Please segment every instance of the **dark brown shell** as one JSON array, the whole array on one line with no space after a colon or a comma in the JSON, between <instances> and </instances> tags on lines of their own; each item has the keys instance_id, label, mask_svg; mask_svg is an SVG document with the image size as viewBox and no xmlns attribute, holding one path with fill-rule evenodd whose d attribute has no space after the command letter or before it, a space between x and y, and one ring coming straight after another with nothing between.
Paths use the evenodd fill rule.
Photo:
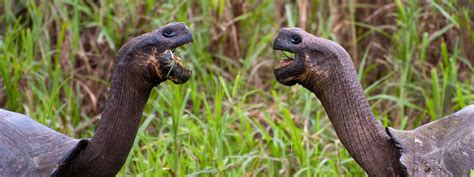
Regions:
<instances>
[{"instance_id":1,"label":"dark brown shell","mask_svg":"<svg viewBox=\"0 0 474 177\"><path fill-rule=\"evenodd\" d=\"M15 176L47 176L57 168L61 162L63 162L76 147L80 141L66 136L55 131L43 125L24 115L0 109L0 176L6 177Z\"/></svg>"},{"instance_id":2,"label":"dark brown shell","mask_svg":"<svg viewBox=\"0 0 474 177\"><path fill-rule=\"evenodd\" d=\"M410 131L402 131L388 128L388 132L400 149L401 154L400 161L402 165L406 168L406 171L409 176L469 176L470 170L474 168L474 104L455 113L437 121L429 123Z\"/></svg>"}]
</instances>

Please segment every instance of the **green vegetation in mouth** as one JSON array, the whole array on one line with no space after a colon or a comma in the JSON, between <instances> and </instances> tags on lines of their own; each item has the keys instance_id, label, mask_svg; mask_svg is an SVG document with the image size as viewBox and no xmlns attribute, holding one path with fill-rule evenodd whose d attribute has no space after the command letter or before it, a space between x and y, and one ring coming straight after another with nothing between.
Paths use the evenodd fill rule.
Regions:
<instances>
[{"instance_id":1,"label":"green vegetation in mouth","mask_svg":"<svg viewBox=\"0 0 474 177\"><path fill-rule=\"evenodd\" d=\"M166 77L167 78L168 78L170 74L173 70L175 67L176 63L173 59L170 64L167 66L171 68L170 69L167 74Z\"/></svg>"},{"instance_id":2,"label":"green vegetation in mouth","mask_svg":"<svg viewBox=\"0 0 474 177\"><path fill-rule=\"evenodd\" d=\"M296 54L286 51L281 51L281 54L285 57L281 59L294 59L295 58L294 55ZM292 56L294 57L291 57Z\"/></svg>"}]
</instances>

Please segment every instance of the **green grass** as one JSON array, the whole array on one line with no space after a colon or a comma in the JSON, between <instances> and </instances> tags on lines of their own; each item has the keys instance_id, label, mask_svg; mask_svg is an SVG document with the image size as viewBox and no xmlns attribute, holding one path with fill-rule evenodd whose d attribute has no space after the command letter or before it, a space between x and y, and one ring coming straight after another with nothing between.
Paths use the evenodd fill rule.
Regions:
<instances>
[{"instance_id":1,"label":"green grass","mask_svg":"<svg viewBox=\"0 0 474 177\"><path fill-rule=\"evenodd\" d=\"M0 76L0 103L6 109L23 113L58 131L77 138L92 137L105 98L115 54L121 45L131 38L172 21L183 21L190 27L194 37L194 43L179 50L179 54L193 70L192 78L185 85L175 85L170 82L163 83L153 91L146 107L134 147L119 176L315 176L361 176L365 173L351 158L338 139L322 107L313 94L299 86L289 88L278 84L273 77L272 64L281 56L271 49L274 36L280 26L294 26L298 25L299 11L295 4L285 1L281 19L275 17L275 2L268 0L258 1L254 0L246 1L242 15L231 19L238 24L238 40L236 46L231 31L234 26L229 21L230 1L208 1L200 3L179 0L159 1L101 1L100 5L74 0L56 0L36 5L33 0L5 1L1 4L4 14L0 14ZM386 126L410 129L432 120L438 119L474 102L474 78L473 59L466 56L461 47L474 39L472 12L450 0L441 1L430 0L423 4L415 0L396 0L387 16L395 22L381 27L356 19L357 10L374 8L349 1L349 15L344 21L354 38L348 41L333 32L333 27L339 24L329 11L335 4L313 0L308 15L308 31L319 36L356 45L360 54L358 72L375 115ZM374 35L381 36L389 42L371 46L364 41ZM241 54L229 56L229 51L237 47ZM375 57L376 51L383 52L382 58Z\"/></svg>"}]
</instances>

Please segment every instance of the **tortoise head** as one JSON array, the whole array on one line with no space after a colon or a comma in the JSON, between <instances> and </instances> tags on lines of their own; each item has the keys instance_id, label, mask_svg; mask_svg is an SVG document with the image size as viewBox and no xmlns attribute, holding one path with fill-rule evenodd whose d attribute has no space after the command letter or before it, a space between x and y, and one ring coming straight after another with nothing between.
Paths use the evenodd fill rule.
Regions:
<instances>
[{"instance_id":1,"label":"tortoise head","mask_svg":"<svg viewBox=\"0 0 474 177\"><path fill-rule=\"evenodd\" d=\"M183 65L181 58L177 56L173 53L174 49L193 41L192 35L187 26L183 23L171 23L155 30L137 37L126 43L118 52L118 58L125 58L119 61L119 65L131 62L134 70L140 72L141 76L153 83L159 83L168 79L177 84L185 83L190 77L192 71Z\"/></svg>"},{"instance_id":2,"label":"tortoise head","mask_svg":"<svg viewBox=\"0 0 474 177\"><path fill-rule=\"evenodd\" d=\"M289 56L281 61L275 69L274 72L277 81L284 85L291 86L298 83L306 87L311 85L311 87L321 87L330 83L331 79L334 75L334 65L340 58L338 56L341 51L340 46L329 40L317 37L299 28L281 28L278 33L273 46L274 50L278 50L293 53L293 57Z\"/></svg>"}]
</instances>

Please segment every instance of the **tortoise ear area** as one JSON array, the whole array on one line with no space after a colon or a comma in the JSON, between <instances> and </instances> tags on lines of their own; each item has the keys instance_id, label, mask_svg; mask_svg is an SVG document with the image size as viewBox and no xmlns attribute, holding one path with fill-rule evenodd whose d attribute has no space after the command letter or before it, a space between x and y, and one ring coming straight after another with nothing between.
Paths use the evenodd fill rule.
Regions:
<instances>
[{"instance_id":1,"label":"tortoise ear area","mask_svg":"<svg viewBox=\"0 0 474 177\"><path fill-rule=\"evenodd\" d=\"M169 49L171 41L160 39L162 37L155 35L149 35L134 43L136 44L134 45L128 49L127 53L131 54L132 53L139 51L143 51L150 48L154 48L152 49L155 50L160 53L167 49Z\"/></svg>"},{"instance_id":2,"label":"tortoise ear area","mask_svg":"<svg viewBox=\"0 0 474 177\"><path fill-rule=\"evenodd\" d=\"M152 70L150 71L152 72L154 77L156 77L152 80L160 80L162 81L167 80L166 76L169 72L173 63L172 58L174 57L172 52L168 49L163 52L158 52L158 49L154 48L151 48L151 53L149 53L147 58L146 59L146 63L151 66L147 67Z\"/></svg>"},{"instance_id":3,"label":"tortoise ear area","mask_svg":"<svg viewBox=\"0 0 474 177\"><path fill-rule=\"evenodd\" d=\"M143 63L141 62L152 63L158 63L159 59L167 50L160 49L159 47L153 45L149 45L142 48L137 49L129 54L129 58L134 62Z\"/></svg>"},{"instance_id":4,"label":"tortoise ear area","mask_svg":"<svg viewBox=\"0 0 474 177\"><path fill-rule=\"evenodd\" d=\"M158 39L156 35L154 35L151 33L148 33L141 35L132 39L123 45L119 50L117 54L118 58L128 58L125 56L136 56L137 54L150 53L149 50L154 47L157 51L157 52L164 51L167 47L167 41L165 41Z\"/></svg>"}]
</instances>

